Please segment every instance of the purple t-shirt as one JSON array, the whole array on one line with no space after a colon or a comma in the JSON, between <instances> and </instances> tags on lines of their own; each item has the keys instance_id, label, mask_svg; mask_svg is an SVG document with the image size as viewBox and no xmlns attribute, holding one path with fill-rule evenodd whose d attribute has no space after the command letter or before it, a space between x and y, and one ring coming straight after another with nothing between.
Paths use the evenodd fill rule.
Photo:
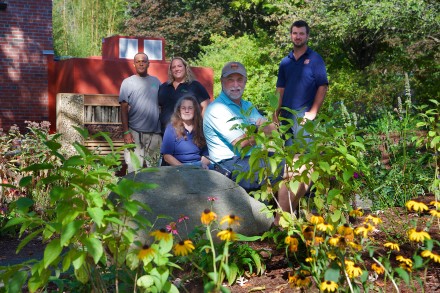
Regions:
<instances>
[{"instance_id":1,"label":"purple t-shirt","mask_svg":"<svg viewBox=\"0 0 440 293\"><path fill-rule=\"evenodd\" d=\"M207 147L201 148L194 144L193 139L193 134L187 131L186 133L187 137L186 141L183 137L179 138L178 139L175 129L170 123L165 130L161 147L161 154L168 154L173 156L182 163L188 163L197 162L201 160L201 155L208 155Z\"/></svg>"}]
</instances>

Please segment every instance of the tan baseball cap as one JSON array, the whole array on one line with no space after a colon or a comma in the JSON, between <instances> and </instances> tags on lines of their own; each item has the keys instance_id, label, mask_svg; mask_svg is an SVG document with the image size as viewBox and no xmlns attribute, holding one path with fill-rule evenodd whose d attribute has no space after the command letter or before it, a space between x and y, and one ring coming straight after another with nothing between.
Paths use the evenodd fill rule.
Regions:
<instances>
[{"instance_id":1,"label":"tan baseball cap","mask_svg":"<svg viewBox=\"0 0 440 293\"><path fill-rule=\"evenodd\" d=\"M243 75L241 76L247 77L246 69L245 69L244 65L238 62L229 62L223 67L221 77L226 77L234 73L237 73Z\"/></svg>"}]
</instances>

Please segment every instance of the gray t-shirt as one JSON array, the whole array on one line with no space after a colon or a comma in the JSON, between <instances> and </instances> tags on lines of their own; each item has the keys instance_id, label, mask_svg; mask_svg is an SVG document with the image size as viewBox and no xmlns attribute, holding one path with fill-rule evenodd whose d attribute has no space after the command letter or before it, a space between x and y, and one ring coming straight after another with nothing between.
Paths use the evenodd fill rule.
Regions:
<instances>
[{"instance_id":1,"label":"gray t-shirt","mask_svg":"<svg viewBox=\"0 0 440 293\"><path fill-rule=\"evenodd\" d=\"M159 118L158 93L160 82L158 78L150 75L143 77L137 75L133 75L123 80L121 85L119 99L119 103L124 102L128 102L129 106L128 118L129 122L129 128L138 132L157 133L161 133L161 128Z\"/></svg>"}]
</instances>

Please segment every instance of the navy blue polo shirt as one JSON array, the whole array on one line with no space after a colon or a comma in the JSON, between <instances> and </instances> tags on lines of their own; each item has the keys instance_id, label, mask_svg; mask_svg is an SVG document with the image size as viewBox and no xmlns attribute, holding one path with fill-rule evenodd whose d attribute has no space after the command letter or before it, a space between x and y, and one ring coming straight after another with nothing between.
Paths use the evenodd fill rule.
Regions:
<instances>
[{"instance_id":1,"label":"navy blue polo shirt","mask_svg":"<svg viewBox=\"0 0 440 293\"><path fill-rule=\"evenodd\" d=\"M187 139L182 138L178 138L175 129L170 123L166 128L163 139L161 147L161 154L168 154L173 156L182 163L191 163L200 161L202 155L208 155L207 147L200 148L194 144L193 139L193 133L186 130Z\"/></svg>"},{"instance_id":2,"label":"navy blue polo shirt","mask_svg":"<svg viewBox=\"0 0 440 293\"><path fill-rule=\"evenodd\" d=\"M277 84L276 83L277 88L284 88L284 93L282 101L282 107L286 107L298 111L309 111L313 104L316 93L319 87L328 83L325 64L321 56L310 48L308 48L306 52L297 60L295 58L292 51L281 61L279 68Z\"/></svg>"},{"instance_id":3,"label":"navy blue polo shirt","mask_svg":"<svg viewBox=\"0 0 440 293\"><path fill-rule=\"evenodd\" d=\"M162 132L164 132L167 125L170 121L172 115L174 111L175 106L178 100L184 96L191 95L195 97L198 100L199 104L208 99L211 99L207 91L200 82L195 80L191 82L180 83L176 89L174 87L172 83L166 82L160 85L158 93L158 103L161 108L160 119L162 127Z\"/></svg>"}]
</instances>

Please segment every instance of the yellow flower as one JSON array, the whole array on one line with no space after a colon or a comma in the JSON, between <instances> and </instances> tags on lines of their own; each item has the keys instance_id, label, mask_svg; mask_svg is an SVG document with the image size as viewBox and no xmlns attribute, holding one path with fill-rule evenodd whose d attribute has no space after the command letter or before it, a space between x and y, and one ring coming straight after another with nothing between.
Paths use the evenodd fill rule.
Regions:
<instances>
[{"instance_id":1,"label":"yellow flower","mask_svg":"<svg viewBox=\"0 0 440 293\"><path fill-rule=\"evenodd\" d=\"M295 284L296 286L297 276L291 272L289 272L288 277L288 283L292 284L291 287L295 286Z\"/></svg>"},{"instance_id":2,"label":"yellow flower","mask_svg":"<svg viewBox=\"0 0 440 293\"><path fill-rule=\"evenodd\" d=\"M358 209L355 209L349 212L349 215L353 217L359 217L363 216L363 210L360 208L356 208Z\"/></svg>"},{"instance_id":3,"label":"yellow flower","mask_svg":"<svg viewBox=\"0 0 440 293\"><path fill-rule=\"evenodd\" d=\"M425 204L421 202L413 201L415 200L409 200L405 205L409 211L421 212L426 211L428 210L428 206Z\"/></svg>"},{"instance_id":4,"label":"yellow flower","mask_svg":"<svg viewBox=\"0 0 440 293\"><path fill-rule=\"evenodd\" d=\"M327 281L329 280L322 282L320 285L320 290L324 292L336 292L337 288L338 290L338 285L337 283L333 281Z\"/></svg>"},{"instance_id":5,"label":"yellow flower","mask_svg":"<svg viewBox=\"0 0 440 293\"><path fill-rule=\"evenodd\" d=\"M340 237L336 235L333 235L328 241L328 242L330 245L335 247L339 245L339 241Z\"/></svg>"},{"instance_id":6,"label":"yellow flower","mask_svg":"<svg viewBox=\"0 0 440 293\"><path fill-rule=\"evenodd\" d=\"M337 256L336 255L335 253L331 252L327 252L327 257L331 260L335 260Z\"/></svg>"},{"instance_id":7,"label":"yellow flower","mask_svg":"<svg viewBox=\"0 0 440 293\"><path fill-rule=\"evenodd\" d=\"M202 214L201 216L201 220L202 224L207 225L208 225L214 220L217 218L217 215L209 209L205 209Z\"/></svg>"},{"instance_id":8,"label":"yellow flower","mask_svg":"<svg viewBox=\"0 0 440 293\"><path fill-rule=\"evenodd\" d=\"M148 245L146 243L139 252L138 255L138 259L141 260L142 260L147 257L150 258L152 258L154 255L156 251Z\"/></svg>"},{"instance_id":9,"label":"yellow flower","mask_svg":"<svg viewBox=\"0 0 440 293\"><path fill-rule=\"evenodd\" d=\"M354 237L354 231L353 229L349 224L345 223L345 224L340 226L337 228L337 232L343 236L348 241L353 241Z\"/></svg>"},{"instance_id":10,"label":"yellow flower","mask_svg":"<svg viewBox=\"0 0 440 293\"><path fill-rule=\"evenodd\" d=\"M396 255L396 260L400 262L405 264L406 266L411 267L412 267L412 260L404 257L400 255L398 255L397 257Z\"/></svg>"},{"instance_id":11,"label":"yellow flower","mask_svg":"<svg viewBox=\"0 0 440 293\"><path fill-rule=\"evenodd\" d=\"M185 256L192 252L195 248L191 240L183 240L185 241L180 241L180 242L174 245L174 254L177 256Z\"/></svg>"},{"instance_id":12,"label":"yellow flower","mask_svg":"<svg viewBox=\"0 0 440 293\"><path fill-rule=\"evenodd\" d=\"M374 262L371 266L372 271L373 270L379 275L383 274L385 270L384 269L383 267L375 263Z\"/></svg>"},{"instance_id":13,"label":"yellow flower","mask_svg":"<svg viewBox=\"0 0 440 293\"><path fill-rule=\"evenodd\" d=\"M322 216L316 215L312 215L310 221L310 223L316 225L322 223L324 223L324 218Z\"/></svg>"},{"instance_id":14,"label":"yellow flower","mask_svg":"<svg viewBox=\"0 0 440 293\"><path fill-rule=\"evenodd\" d=\"M352 248L358 251L361 251L362 249L362 245L359 244L353 241L349 241L351 242L348 242L348 245Z\"/></svg>"},{"instance_id":15,"label":"yellow flower","mask_svg":"<svg viewBox=\"0 0 440 293\"><path fill-rule=\"evenodd\" d=\"M290 235L285 238L285 244L287 244L290 252L296 252L298 250L298 246L299 242L298 239Z\"/></svg>"},{"instance_id":16,"label":"yellow flower","mask_svg":"<svg viewBox=\"0 0 440 293\"><path fill-rule=\"evenodd\" d=\"M350 278L355 278L361 276L363 272L361 268L357 265L352 265L354 266L347 267L347 269L346 270L349 277Z\"/></svg>"},{"instance_id":17,"label":"yellow flower","mask_svg":"<svg viewBox=\"0 0 440 293\"><path fill-rule=\"evenodd\" d=\"M407 265L406 263L400 263L400 264L399 266L404 269L408 271L408 272L412 272L412 267Z\"/></svg>"},{"instance_id":18,"label":"yellow flower","mask_svg":"<svg viewBox=\"0 0 440 293\"><path fill-rule=\"evenodd\" d=\"M346 269L350 268L354 266L354 262L350 260L345 259L344 261L346 268Z\"/></svg>"},{"instance_id":19,"label":"yellow flower","mask_svg":"<svg viewBox=\"0 0 440 293\"><path fill-rule=\"evenodd\" d=\"M440 202L436 201L432 201L428 204L432 205L437 208L440 208Z\"/></svg>"},{"instance_id":20,"label":"yellow flower","mask_svg":"<svg viewBox=\"0 0 440 293\"><path fill-rule=\"evenodd\" d=\"M310 277L305 276L301 275L297 277L296 284L297 287L306 287L310 286L311 282Z\"/></svg>"},{"instance_id":21,"label":"yellow flower","mask_svg":"<svg viewBox=\"0 0 440 293\"><path fill-rule=\"evenodd\" d=\"M219 232L217 235L221 240L226 241L232 241L236 240L237 237L235 233L231 228L228 228L224 230Z\"/></svg>"},{"instance_id":22,"label":"yellow flower","mask_svg":"<svg viewBox=\"0 0 440 293\"><path fill-rule=\"evenodd\" d=\"M225 216L224 216L220 222L220 226L221 225L226 222L227 222L229 226L233 225L234 224L240 225L239 221L242 219L232 214L231 215Z\"/></svg>"},{"instance_id":23,"label":"yellow flower","mask_svg":"<svg viewBox=\"0 0 440 293\"><path fill-rule=\"evenodd\" d=\"M324 242L324 238L322 237L316 236L314 240L314 245L318 245Z\"/></svg>"},{"instance_id":24,"label":"yellow flower","mask_svg":"<svg viewBox=\"0 0 440 293\"><path fill-rule=\"evenodd\" d=\"M422 231L414 229L410 229L408 232L409 237L410 241L418 242L422 242L427 239L431 239L430 235L425 231Z\"/></svg>"},{"instance_id":25,"label":"yellow flower","mask_svg":"<svg viewBox=\"0 0 440 293\"><path fill-rule=\"evenodd\" d=\"M384 244L384 247L391 249L391 250L400 251L400 248L398 244L396 243L388 242Z\"/></svg>"},{"instance_id":26,"label":"yellow flower","mask_svg":"<svg viewBox=\"0 0 440 293\"><path fill-rule=\"evenodd\" d=\"M365 222L370 221L376 225L381 224L383 222L379 217L375 216L374 216L370 214L371 215L369 215L365 218Z\"/></svg>"},{"instance_id":27,"label":"yellow flower","mask_svg":"<svg viewBox=\"0 0 440 293\"><path fill-rule=\"evenodd\" d=\"M314 227L312 226L306 226L303 230L303 234L305 239L308 240L312 240L314 236Z\"/></svg>"},{"instance_id":28,"label":"yellow flower","mask_svg":"<svg viewBox=\"0 0 440 293\"><path fill-rule=\"evenodd\" d=\"M313 258L311 257L307 257L305 260L305 262L307 262L311 263L313 260Z\"/></svg>"},{"instance_id":29,"label":"yellow flower","mask_svg":"<svg viewBox=\"0 0 440 293\"><path fill-rule=\"evenodd\" d=\"M440 218L440 211L435 210L431 210L429 211L431 215L435 217Z\"/></svg>"},{"instance_id":30,"label":"yellow flower","mask_svg":"<svg viewBox=\"0 0 440 293\"><path fill-rule=\"evenodd\" d=\"M438 255L428 250L423 250L421 254L422 257L429 258L433 260L434 262L439 263L440 263L440 255Z\"/></svg>"},{"instance_id":31,"label":"yellow flower","mask_svg":"<svg viewBox=\"0 0 440 293\"><path fill-rule=\"evenodd\" d=\"M324 232L328 231L332 231L334 229L333 225L329 224L324 222L325 223L320 223L317 225L317 229Z\"/></svg>"},{"instance_id":32,"label":"yellow flower","mask_svg":"<svg viewBox=\"0 0 440 293\"><path fill-rule=\"evenodd\" d=\"M150 233L150 235L154 237L157 241L163 240L168 241L172 240L172 234L168 232L164 229L163 228L159 230L156 230Z\"/></svg>"},{"instance_id":33,"label":"yellow flower","mask_svg":"<svg viewBox=\"0 0 440 293\"><path fill-rule=\"evenodd\" d=\"M367 238L369 232L373 231L374 227L371 225L367 223L361 226L356 228L354 231L356 235L362 234L363 238Z\"/></svg>"}]
</instances>

